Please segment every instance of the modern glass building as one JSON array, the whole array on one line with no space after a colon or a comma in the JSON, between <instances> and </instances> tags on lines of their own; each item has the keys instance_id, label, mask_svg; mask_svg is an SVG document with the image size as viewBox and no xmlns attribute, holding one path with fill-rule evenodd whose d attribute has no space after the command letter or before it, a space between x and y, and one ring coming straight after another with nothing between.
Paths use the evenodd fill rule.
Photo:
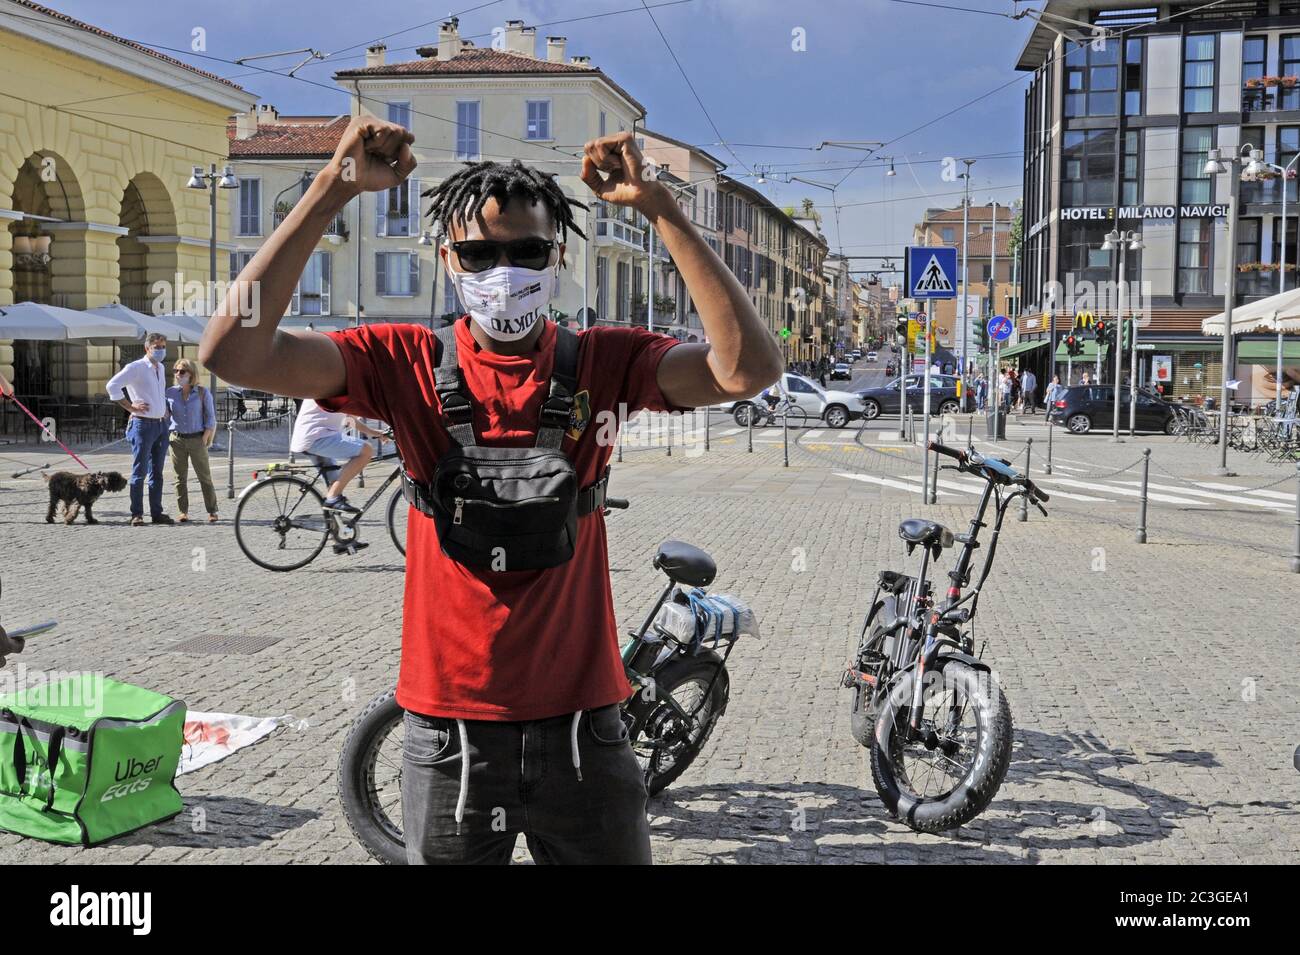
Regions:
<instances>
[{"instance_id":1,"label":"modern glass building","mask_svg":"<svg viewBox=\"0 0 1300 955\"><path fill-rule=\"evenodd\" d=\"M1209 149L1235 150L1247 144L1260 150L1266 162L1295 170L1300 149L1300 0L1195 0L1166 4L1049 1L1016 66L1034 75L1025 96L1024 242L1020 252L1025 306L1017 322L1019 359L1043 372L1067 370L1062 338L1080 320L1116 314L1120 252L1102 251L1105 234L1115 229L1139 232L1144 247L1125 256L1130 302L1141 310L1138 329L1139 381L1161 383L1166 393L1188 399L1215 394L1222 381L1221 339L1201 335L1201 320L1222 310L1227 271L1234 262L1227 247L1230 178L1204 173ZM1274 171L1268 177L1241 184L1236 235L1237 303L1246 303L1296 285L1300 218L1295 179ZM1239 379L1238 400L1256 405L1274 397L1276 335L1240 336L1229 377ZM1300 381L1300 337L1286 344L1286 378ZM1087 353L1070 363L1075 374L1096 360L1090 341Z\"/></svg>"}]
</instances>

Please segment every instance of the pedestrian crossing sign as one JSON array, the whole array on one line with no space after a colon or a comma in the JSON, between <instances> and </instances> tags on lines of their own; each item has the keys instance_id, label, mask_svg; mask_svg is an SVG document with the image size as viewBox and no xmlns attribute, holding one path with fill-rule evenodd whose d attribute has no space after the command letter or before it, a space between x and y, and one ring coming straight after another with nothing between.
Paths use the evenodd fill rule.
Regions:
<instances>
[{"instance_id":1,"label":"pedestrian crossing sign","mask_svg":"<svg viewBox=\"0 0 1300 955\"><path fill-rule=\"evenodd\" d=\"M941 246L936 247L915 246L906 248L906 296L915 299L954 299L957 294L957 251L955 247Z\"/></svg>"}]
</instances>

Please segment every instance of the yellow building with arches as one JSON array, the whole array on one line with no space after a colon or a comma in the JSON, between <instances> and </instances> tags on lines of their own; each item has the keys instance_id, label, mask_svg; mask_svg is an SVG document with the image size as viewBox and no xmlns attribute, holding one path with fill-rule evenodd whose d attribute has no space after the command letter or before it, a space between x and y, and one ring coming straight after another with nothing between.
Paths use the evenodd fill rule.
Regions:
<instances>
[{"instance_id":1,"label":"yellow building with arches","mask_svg":"<svg viewBox=\"0 0 1300 955\"><path fill-rule=\"evenodd\" d=\"M209 275L209 193L187 187L193 167L224 166L228 154L227 117L251 109L257 98L231 82L26 0L0 0L0 263L0 307L27 300L82 310L116 302L150 313L160 292L178 282L207 282ZM86 343L16 342L0 340L0 371L24 394L81 398L100 394L116 365L113 347ZM218 249L229 250L229 202L217 201Z\"/></svg>"}]
</instances>

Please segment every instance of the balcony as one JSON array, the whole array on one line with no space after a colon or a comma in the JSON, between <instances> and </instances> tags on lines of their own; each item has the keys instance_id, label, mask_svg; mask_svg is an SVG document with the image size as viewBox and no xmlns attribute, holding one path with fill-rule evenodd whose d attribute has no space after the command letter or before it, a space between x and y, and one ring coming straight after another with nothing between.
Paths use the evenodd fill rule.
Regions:
<instances>
[{"instance_id":1,"label":"balcony","mask_svg":"<svg viewBox=\"0 0 1300 955\"><path fill-rule=\"evenodd\" d=\"M1300 76L1266 76L1247 80L1242 89L1242 109L1244 113L1271 112L1294 110L1300 110Z\"/></svg>"},{"instance_id":2,"label":"balcony","mask_svg":"<svg viewBox=\"0 0 1300 955\"><path fill-rule=\"evenodd\" d=\"M1276 294L1279 288L1278 274L1279 264L1251 263L1240 263L1238 267L1238 273L1236 279L1236 293L1241 299L1263 297ZM1296 266L1289 263L1286 267L1287 277L1287 285L1293 287L1295 282L1294 275Z\"/></svg>"}]
</instances>

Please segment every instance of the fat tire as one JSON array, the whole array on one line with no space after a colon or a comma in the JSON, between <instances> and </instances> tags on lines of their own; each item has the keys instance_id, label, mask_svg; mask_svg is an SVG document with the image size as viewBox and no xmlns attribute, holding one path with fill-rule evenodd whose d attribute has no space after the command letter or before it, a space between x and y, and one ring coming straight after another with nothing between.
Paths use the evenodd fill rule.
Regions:
<instances>
[{"instance_id":1,"label":"fat tire","mask_svg":"<svg viewBox=\"0 0 1300 955\"><path fill-rule=\"evenodd\" d=\"M381 825L374 816L368 792L366 759L374 739L380 734L389 731L393 723L403 718L405 712L397 703L393 689L371 700L353 724L340 754L338 776L339 796L345 819L350 830L371 857L384 864L406 865L405 842L394 839L392 833Z\"/></svg>"},{"instance_id":2,"label":"fat tire","mask_svg":"<svg viewBox=\"0 0 1300 955\"><path fill-rule=\"evenodd\" d=\"M1013 737L1012 716L1006 695L991 677L980 680L981 672L962 661L940 657L938 666L946 681L960 681L960 686L978 688L978 694L968 694L973 706L977 702L978 749L984 755L955 789L942 799L919 798L901 791L890 755L894 725L900 710L910 709L914 671L907 673L885 700L876 723L874 743L870 752L872 775L878 793L887 810L898 820L917 832L936 833L957 828L973 819L987 807L997 793L1009 766Z\"/></svg>"}]
</instances>

